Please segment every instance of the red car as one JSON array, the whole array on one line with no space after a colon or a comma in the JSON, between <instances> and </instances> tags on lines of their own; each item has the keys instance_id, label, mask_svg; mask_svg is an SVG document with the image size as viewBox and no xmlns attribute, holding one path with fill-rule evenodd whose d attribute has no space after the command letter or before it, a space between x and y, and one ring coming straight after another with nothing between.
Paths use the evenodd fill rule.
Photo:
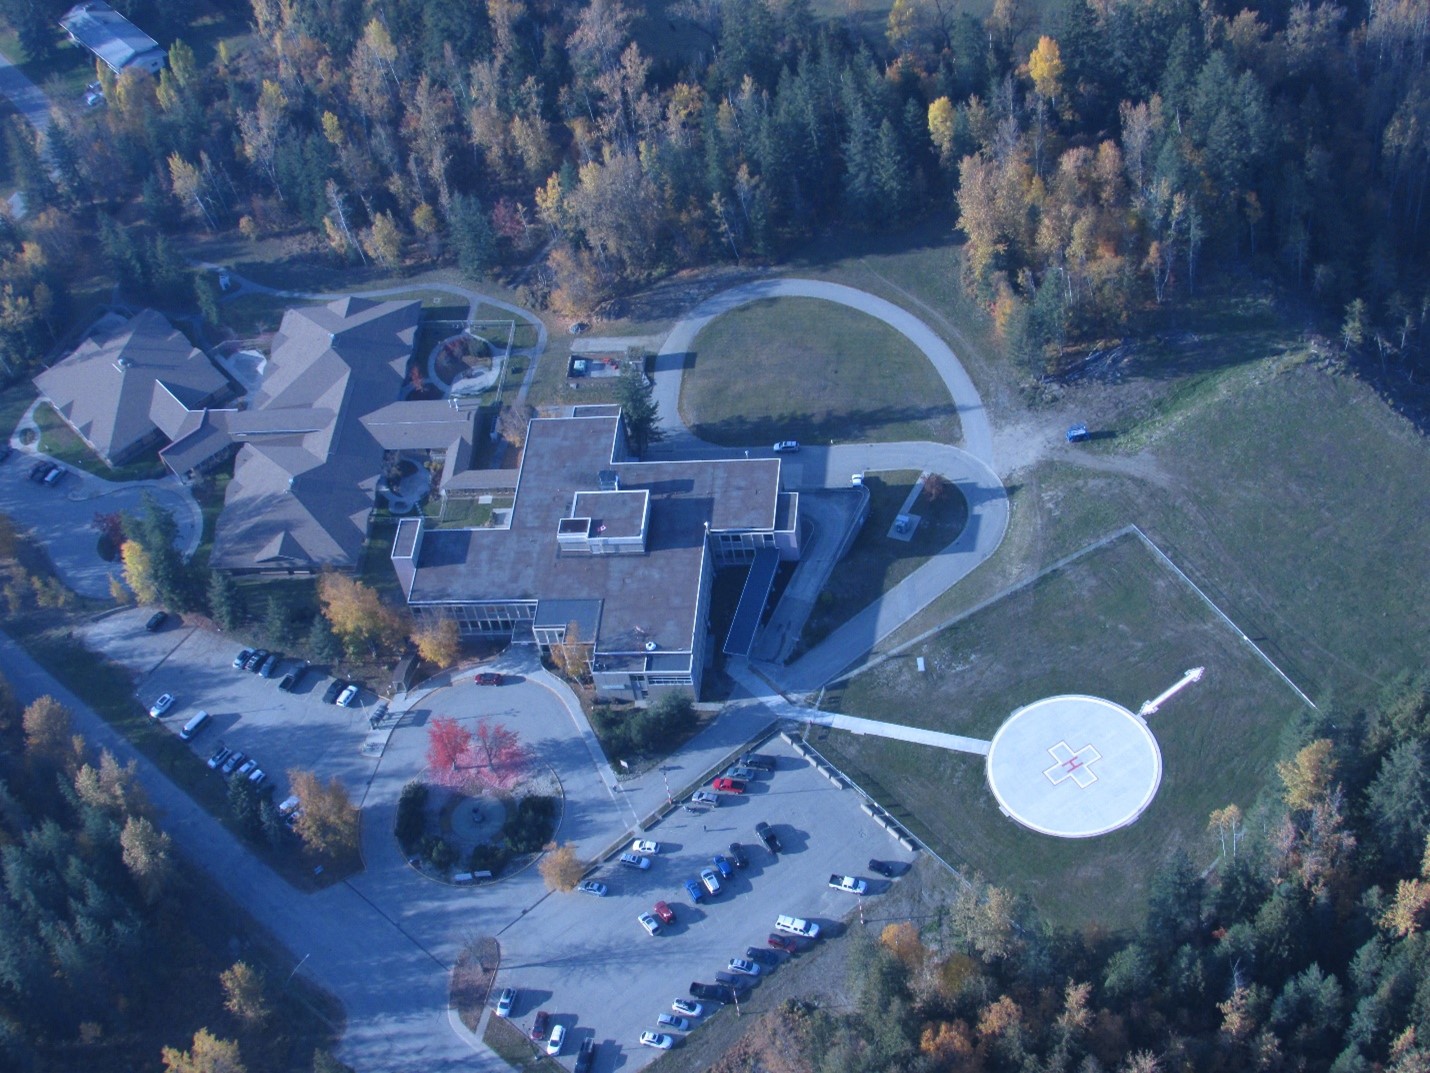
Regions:
<instances>
[{"instance_id":1,"label":"red car","mask_svg":"<svg viewBox=\"0 0 1430 1073\"><path fill-rule=\"evenodd\" d=\"M533 1026L530 1032L530 1039L533 1041L540 1041L545 1039L548 1031L549 1023L549 1014L546 1010L541 1010L536 1013Z\"/></svg>"},{"instance_id":2,"label":"red car","mask_svg":"<svg viewBox=\"0 0 1430 1073\"><path fill-rule=\"evenodd\" d=\"M713 780L712 784L713 790L740 794L745 793L745 783L737 779L726 777L719 777Z\"/></svg>"},{"instance_id":3,"label":"red car","mask_svg":"<svg viewBox=\"0 0 1430 1073\"><path fill-rule=\"evenodd\" d=\"M767 939L767 942L770 947L780 950L792 955L796 954L799 949L797 942L791 938L786 937L775 934L770 934Z\"/></svg>"},{"instance_id":4,"label":"red car","mask_svg":"<svg viewBox=\"0 0 1430 1073\"><path fill-rule=\"evenodd\" d=\"M674 923L676 919L673 909L664 901L658 901L653 908L654 915L658 918L661 923L669 925Z\"/></svg>"},{"instance_id":5,"label":"red car","mask_svg":"<svg viewBox=\"0 0 1430 1073\"><path fill-rule=\"evenodd\" d=\"M476 674L473 680L475 685L482 685L499 686L504 683L504 677L501 673L495 672L481 672Z\"/></svg>"}]
</instances>

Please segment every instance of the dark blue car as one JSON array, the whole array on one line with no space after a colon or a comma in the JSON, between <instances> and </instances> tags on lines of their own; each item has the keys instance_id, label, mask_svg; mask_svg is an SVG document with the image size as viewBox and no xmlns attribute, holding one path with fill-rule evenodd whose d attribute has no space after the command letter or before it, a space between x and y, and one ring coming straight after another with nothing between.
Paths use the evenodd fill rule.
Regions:
<instances>
[{"instance_id":1,"label":"dark blue car","mask_svg":"<svg viewBox=\"0 0 1430 1073\"><path fill-rule=\"evenodd\" d=\"M703 900L704 894L704 890L696 880L686 880L684 887L692 902L697 904Z\"/></svg>"}]
</instances>

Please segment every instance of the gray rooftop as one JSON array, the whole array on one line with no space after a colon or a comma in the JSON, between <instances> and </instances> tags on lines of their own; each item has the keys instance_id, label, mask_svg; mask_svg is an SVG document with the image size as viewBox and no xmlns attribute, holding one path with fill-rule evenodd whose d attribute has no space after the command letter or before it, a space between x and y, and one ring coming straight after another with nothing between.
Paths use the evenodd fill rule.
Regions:
<instances>
[{"instance_id":1,"label":"gray rooftop","mask_svg":"<svg viewBox=\"0 0 1430 1073\"><path fill-rule=\"evenodd\" d=\"M88 336L71 354L34 378L35 384L60 414L109 463L159 429L171 438L180 432L191 409L198 408L227 388L228 380L203 354L159 312L147 309L126 320L111 314L93 326Z\"/></svg>"},{"instance_id":2,"label":"gray rooftop","mask_svg":"<svg viewBox=\"0 0 1430 1073\"><path fill-rule=\"evenodd\" d=\"M287 311L274 341L263 381L250 409L233 415L227 424L234 439L242 444L216 533L212 564L227 569L354 567L365 540L384 449L389 444L443 448L465 426L469 436L472 414L460 415L442 403L399 403L420 313L419 302L376 302L346 297L328 304Z\"/></svg>"},{"instance_id":3,"label":"gray rooftop","mask_svg":"<svg viewBox=\"0 0 1430 1073\"><path fill-rule=\"evenodd\" d=\"M603 600L599 650L605 653L630 652L645 655L645 642L652 641L665 651L690 649L707 529L771 529L778 513L780 464L774 459L642 463L620 462L619 419L609 408L577 410L589 416L537 419L530 423L509 529L431 530L425 532L409 599L415 603L466 603L507 600ZM632 504L629 492L649 495L649 519L645 555L557 554L557 526L576 502L595 502L602 470L616 469L621 491L610 503ZM623 532L632 522L624 506L609 513Z\"/></svg>"},{"instance_id":4,"label":"gray rooftop","mask_svg":"<svg viewBox=\"0 0 1430 1073\"><path fill-rule=\"evenodd\" d=\"M61 18L60 24L74 40L91 51L117 73L140 57L148 53L161 52L157 42L102 0L88 0L73 7Z\"/></svg>"}]
</instances>

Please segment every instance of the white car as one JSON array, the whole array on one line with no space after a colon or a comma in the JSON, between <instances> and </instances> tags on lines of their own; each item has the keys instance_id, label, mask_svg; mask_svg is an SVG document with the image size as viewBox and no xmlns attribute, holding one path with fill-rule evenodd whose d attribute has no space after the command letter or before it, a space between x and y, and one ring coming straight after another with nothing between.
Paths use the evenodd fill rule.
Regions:
<instances>
[{"instance_id":1,"label":"white car","mask_svg":"<svg viewBox=\"0 0 1430 1073\"><path fill-rule=\"evenodd\" d=\"M690 1023L683 1017L671 1014L662 1014L658 1016L657 1022L660 1027L667 1028L687 1033L690 1029Z\"/></svg>"},{"instance_id":2,"label":"white car","mask_svg":"<svg viewBox=\"0 0 1430 1073\"><path fill-rule=\"evenodd\" d=\"M672 1001L672 1010L679 1014L693 1018L700 1017L704 1011L701 1003L683 998L678 998Z\"/></svg>"},{"instance_id":3,"label":"white car","mask_svg":"<svg viewBox=\"0 0 1430 1073\"><path fill-rule=\"evenodd\" d=\"M658 921L652 914L647 912L639 915L637 919L649 934L653 936L657 934L660 929L660 925Z\"/></svg>"},{"instance_id":4,"label":"white car","mask_svg":"<svg viewBox=\"0 0 1430 1073\"><path fill-rule=\"evenodd\" d=\"M717 871L711 868L701 869L700 878L706 888L711 895L719 895L721 886Z\"/></svg>"},{"instance_id":5,"label":"white car","mask_svg":"<svg viewBox=\"0 0 1430 1073\"><path fill-rule=\"evenodd\" d=\"M345 707L350 707L355 705L361 688L355 684L351 684L344 689L337 699L337 705Z\"/></svg>"},{"instance_id":6,"label":"white car","mask_svg":"<svg viewBox=\"0 0 1430 1073\"><path fill-rule=\"evenodd\" d=\"M798 441L794 440L786 440L775 443L771 449L776 453L796 453L800 451L800 445Z\"/></svg>"},{"instance_id":7,"label":"white car","mask_svg":"<svg viewBox=\"0 0 1430 1073\"><path fill-rule=\"evenodd\" d=\"M619 862L624 865L641 870L646 870L650 868L650 858L642 856L637 853L625 852L620 855Z\"/></svg>"},{"instance_id":8,"label":"white car","mask_svg":"<svg viewBox=\"0 0 1430 1073\"><path fill-rule=\"evenodd\" d=\"M608 891L606 884L593 880L584 880L578 884L576 889L580 892L598 897L603 897L607 895Z\"/></svg>"},{"instance_id":9,"label":"white car","mask_svg":"<svg viewBox=\"0 0 1430 1073\"><path fill-rule=\"evenodd\" d=\"M648 840L637 839L632 844L631 851L636 854L641 854L656 855L660 853L661 845L659 842Z\"/></svg>"},{"instance_id":10,"label":"white car","mask_svg":"<svg viewBox=\"0 0 1430 1073\"><path fill-rule=\"evenodd\" d=\"M173 706L175 698L171 693L165 693L158 697L149 710L149 716L156 719L160 717L164 714Z\"/></svg>"},{"instance_id":11,"label":"white car","mask_svg":"<svg viewBox=\"0 0 1430 1073\"><path fill-rule=\"evenodd\" d=\"M760 975L761 967L753 961L740 958L731 958L728 963L728 968L731 972L754 976Z\"/></svg>"},{"instance_id":12,"label":"white car","mask_svg":"<svg viewBox=\"0 0 1430 1073\"><path fill-rule=\"evenodd\" d=\"M517 989L508 986L501 992L494 1012L497 1017L508 1018L511 1014L518 994Z\"/></svg>"},{"instance_id":13,"label":"white car","mask_svg":"<svg viewBox=\"0 0 1430 1073\"><path fill-rule=\"evenodd\" d=\"M566 1032L566 1025L558 1023L553 1026L546 1044L546 1053L550 1056L558 1056L562 1049Z\"/></svg>"},{"instance_id":14,"label":"white car","mask_svg":"<svg viewBox=\"0 0 1430 1073\"><path fill-rule=\"evenodd\" d=\"M640 1034L640 1041L642 1045L662 1050L669 1050L674 1046L674 1040L670 1035L649 1031L645 1031Z\"/></svg>"}]
</instances>

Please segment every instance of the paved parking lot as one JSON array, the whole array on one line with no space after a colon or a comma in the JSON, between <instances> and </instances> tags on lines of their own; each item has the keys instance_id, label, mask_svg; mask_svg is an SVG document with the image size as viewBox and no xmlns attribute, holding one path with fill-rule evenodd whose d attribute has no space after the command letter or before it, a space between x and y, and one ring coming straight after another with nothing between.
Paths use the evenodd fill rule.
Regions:
<instances>
[{"instance_id":1,"label":"paved parking lot","mask_svg":"<svg viewBox=\"0 0 1430 1073\"><path fill-rule=\"evenodd\" d=\"M342 709L320 701L328 677L313 673L294 695L280 693L276 682L230 666L240 642L173 620L154 635L142 628L149 612L131 609L93 622L84 640L134 672L136 695L146 706L165 691L177 697L164 723L175 732L199 708L212 712L215 723L193 742L197 764L222 741L255 757L274 781L277 800L287 793L286 770L297 766L341 777L363 809L364 870L345 884L412 942L412 971L451 966L463 944L476 934L496 934L503 949L497 986L521 989L513 1021L528 1031L538 1008L569 1027L563 1060L569 1066L582 1039L591 1035L602 1044L598 1071L641 1068L657 1054L637 1041L695 980L709 982L749 945L765 948L776 914L799 915L820 922L824 941L839 941L840 921L855 908L855 896L827 888L831 871L868 878L873 898L889 884L866 870L869 857L905 862L911 857L861 811L857 792L837 789L776 737L759 750L777 758L777 769L752 780L745 795L722 795L722 806L697 815L679 809L643 835L663 845L646 872L606 862L593 876L611 888L608 897L548 893L535 867L492 885L462 887L436 883L408 867L390 833L400 787L423 771L429 718L449 714L466 723L492 717L514 728L564 787L564 807L557 838L588 858L610 846L666 798L659 770L615 788L615 776L573 699L537 666L529 650L510 649L493 666L508 676L504 687L471 686L471 669L427 683L397 705L405 714L381 759L362 755L373 697L365 695L365 709ZM344 1045L363 1052L383 1050L397 995L390 974L356 973L339 952L325 948L303 962L303 968L335 991L348 1007L350 1030ZM768 712L736 700L719 720L663 765L676 789L767 725ZM740 842L750 862L714 897L694 907L682 886L734 841ZM678 922L650 937L635 919L660 899L674 907ZM760 844L753 827L762 820L771 823L784 846L777 859ZM494 1057L469 1054L464 1066L493 1069Z\"/></svg>"},{"instance_id":2,"label":"paved parking lot","mask_svg":"<svg viewBox=\"0 0 1430 1073\"><path fill-rule=\"evenodd\" d=\"M540 1008L568 1027L567 1056L589 1032L603 1043L598 1069L636 1068L653 1059L655 1052L638 1044L640 1031L657 1030L656 1019L676 997L687 997L690 981L710 982L750 945L764 948L777 914L799 915L821 924L821 941L838 941L843 917L855 908L855 896L827 887L830 872L854 873L870 880L870 898L890 885L866 869L869 857L905 862L911 857L858 808L862 799L852 790L840 791L776 738L760 750L778 758L778 769L750 783L746 796L724 795L721 807L699 816L679 809L645 836L663 844L647 872L610 862L593 876L611 888L605 899L577 893L548 895L500 934L503 964L495 986L521 989L513 1020L526 1032ZM694 907L682 886L734 841L741 843L750 862L715 896ZM650 937L635 918L658 900L666 900L677 913L677 923ZM759 841L753 829L761 819L771 824L784 846L776 859Z\"/></svg>"},{"instance_id":3,"label":"paved parking lot","mask_svg":"<svg viewBox=\"0 0 1430 1073\"><path fill-rule=\"evenodd\" d=\"M176 701L161 722L175 734L200 709L211 713L211 722L189 745L197 757L206 761L220 742L254 757L274 785L275 801L288 794L287 770L294 767L314 770L324 779L338 775L356 797L360 797L377 763L359 752L368 731L367 719L377 699L365 692L362 708L341 708L320 700L331 677L314 669L305 676L294 693L286 694L277 688L282 674L299 663L287 658L269 679L232 667L232 661L242 645L222 635L190 627L175 615L155 634L143 630L152 608L121 611L91 623L84 631L85 643L135 672L136 698L147 708L161 693L172 693Z\"/></svg>"}]
</instances>

